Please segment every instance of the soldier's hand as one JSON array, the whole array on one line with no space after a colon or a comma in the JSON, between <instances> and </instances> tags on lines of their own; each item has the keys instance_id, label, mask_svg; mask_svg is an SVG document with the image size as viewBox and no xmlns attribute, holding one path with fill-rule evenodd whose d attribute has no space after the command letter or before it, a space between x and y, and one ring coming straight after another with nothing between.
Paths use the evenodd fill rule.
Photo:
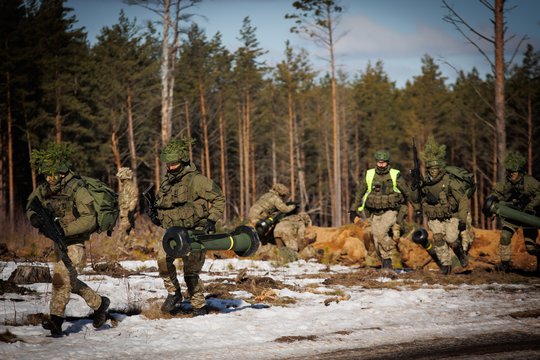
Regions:
<instances>
[{"instance_id":1,"label":"soldier's hand","mask_svg":"<svg viewBox=\"0 0 540 360\"><path fill-rule=\"evenodd\" d=\"M38 215L34 214L32 214L30 218L30 222L32 226L39 229L40 228L43 226L43 223L41 219Z\"/></svg>"},{"instance_id":2,"label":"soldier's hand","mask_svg":"<svg viewBox=\"0 0 540 360\"><path fill-rule=\"evenodd\" d=\"M211 234L215 233L216 229L216 222L212 220L208 219L205 225L205 230L207 234Z\"/></svg>"},{"instance_id":3,"label":"soldier's hand","mask_svg":"<svg viewBox=\"0 0 540 360\"><path fill-rule=\"evenodd\" d=\"M157 212L155 211L150 211L148 214L153 224L160 226L161 225L161 221L159 220L157 216Z\"/></svg>"},{"instance_id":4,"label":"soldier's hand","mask_svg":"<svg viewBox=\"0 0 540 360\"><path fill-rule=\"evenodd\" d=\"M461 221L458 224L458 230L461 232L465 230L466 230L466 223Z\"/></svg>"}]
</instances>

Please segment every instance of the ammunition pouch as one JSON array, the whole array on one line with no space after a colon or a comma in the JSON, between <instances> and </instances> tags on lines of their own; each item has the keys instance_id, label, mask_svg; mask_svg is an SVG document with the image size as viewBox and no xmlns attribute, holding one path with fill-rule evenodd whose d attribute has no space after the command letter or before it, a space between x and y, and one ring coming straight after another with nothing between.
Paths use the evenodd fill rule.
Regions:
<instances>
[{"instance_id":1,"label":"ammunition pouch","mask_svg":"<svg viewBox=\"0 0 540 360\"><path fill-rule=\"evenodd\" d=\"M366 207L375 210L381 210L396 209L400 207L403 201L403 197L401 193L394 193L387 195L380 195L376 193L370 193L366 200Z\"/></svg>"},{"instance_id":2,"label":"ammunition pouch","mask_svg":"<svg viewBox=\"0 0 540 360\"><path fill-rule=\"evenodd\" d=\"M158 211L158 217L163 227L167 228L171 227L176 226L184 228L191 229L195 227L196 223L199 219L196 215L195 207L193 203L185 203L187 204L170 209Z\"/></svg>"},{"instance_id":3,"label":"ammunition pouch","mask_svg":"<svg viewBox=\"0 0 540 360\"><path fill-rule=\"evenodd\" d=\"M453 213L452 208L449 204L443 205L441 204L431 205L427 203L423 205L423 210L426 215L429 219L447 219L451 217Z\"/></svg>"}]
</instances>

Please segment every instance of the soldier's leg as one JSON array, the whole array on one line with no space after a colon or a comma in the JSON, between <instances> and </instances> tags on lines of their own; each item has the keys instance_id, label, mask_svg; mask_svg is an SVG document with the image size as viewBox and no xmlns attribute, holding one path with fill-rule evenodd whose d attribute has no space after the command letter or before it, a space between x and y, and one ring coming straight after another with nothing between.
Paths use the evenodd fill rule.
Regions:
<instances>
[{"instance_id":1,"label":"soldier's leg","mask_svg":"<svg viewBox=\"0 0 540 360\"><path fill-rule=\"evenodd\" d=\"M474 241L474 231L472 225L472 217L470 212L468 212L467 216L466 229L460 233L462 245L463 250L466 255L470 249L471 248Z\"/></svg>"},{"instance_id":2,"label":"soldier's leg","mask_svg":"<svg viewBox=\"0 0 540 360\"><path fill-rule=\"evenodd\" d=\"M183 264L184 278L191 300L192 307L195 309L200 309L205 305L204 286L202 281L199 276L199 274L205 262L205 251L196 251L198 252L193 252L189 255L183 258Z\"/></svg>"},{"instance_id":3,"label":"soldier's leg","mask_svg":"<svg viewBox=\"0 0 540 360\"><path fill-rule=\"evenodd\" d=\"M160 276L163 280L164 286L168 293L166 298L161 307L161 311L165 313L173 311L177 303L182 301L182 297L181 290L177 275L177 271L174 263L175 259L167 255L161 245L158 250L158 271Z\"/></svg>"},{"instance_id":4,"label":"soldier's leg","mask_svg":"<svg viewBox=\"0 0 540 360\"><path fill-rule=\"evenodd\" d=\"M428 220L428 226L433 234L433 240L434 250L441 264L441 270L444 273L449 273L451 269L451 256L448 245L446 244L445 237L445 233L446 227L443 221L437 220Z\"/></svg>"},{"instance_id":5,"label":"soldier's leg","mask_svg":"<svg viewBox=\"0 0 540 360\"><path fill-rule=\"evenodd\" d=\"M71 284L71 292L72 292L80 296L84 299L88 306L92 308L93 310L97 310L101 305L102 297L99 295L85 283L77 278L72 277ZM68 247L68 252L69 256L72 261L75 268L83 268L86 263L85 248L83 244L76 244Z\"/></svg>"},{"instance_id":6,"label":"soldier's leg","mask_svg":"<svg viewBox=\"0 0 540 360\"><path fill-rule=\"evenodd\" d=\"M536 244L536 239L538 236L538 229L523 229L524 236L525 246L526 251L531 255L535 256L537 260L536 271L540 271L540 245Z\"/></svg>"},{"instance_id":7,"label":"soldier's leg","mask_svg":"<svg viewBox=\"0 0 540 360\"><path fill-rule=\"evenodd\" d=\"M276 239L276 243L286 247L296 252L298 251L298 244L297 240L298 232L298 228L294 221L282 221L275 226L274 233L274 238Z\"/></svg>"},{"instance_id":8,"label":"soldier's leg","mask_svg":"<svg viewBox=\"0 0 540 360\"><path fill-rule=\"evenodd\" d=\"M507 226L503 226L500 237L499 248L499 255L501 259L501 262L509 263L511 259L511 240L515 232L513 228Z\"/></svg>"},{"instance_id":9,"label":"soldier's leg","mask_svg":"<svg viewBox=\"0 0 540 360\"><path fill-rule=\"evenodd\" d=\"M461 233L458 228L459 222L458 218L451 218L445 222L445 240L448 245L453 251L462 266L465 267L468 265L468 259L465 252L463 251L462 238L460 237Z\"/></svg>"},{"instance_id":10,"label":"soldier's leg","mask_svg":"<svg viewBox=\"0 0 540 360\"><path fill-rule=\"evenodd\" d=\"M380 215L374 215L373 217L372 226L375 244L378 253L383 263L383 267L392 268L392 255L394 255L396 251L396 246L390 234L392 226L396 221L397 213L396 211L388 211Z\"/></svg>"}]
</instances>

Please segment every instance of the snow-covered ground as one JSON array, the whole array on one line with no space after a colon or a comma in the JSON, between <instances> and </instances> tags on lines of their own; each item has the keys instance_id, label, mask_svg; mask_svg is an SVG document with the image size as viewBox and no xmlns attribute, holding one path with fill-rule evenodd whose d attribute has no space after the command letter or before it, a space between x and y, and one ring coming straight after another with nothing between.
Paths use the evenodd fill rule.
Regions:
<instances>
[{"instance_id":1,"label":"snow-covered ground","mask_svg":"<svg viewBox=\"0 0 540 360\"><path fill-rule=\"evenodd\" d=\"M90 319L79 319L65 322L63 328L67 336L55 339L39 326L3 324L21 324L29 314L48 313L51 284L25 285L37 293L25 295L6 293L0 296L0 334L7 330L22 340L12 343L0 342L0 359L152 359L273 359L308 356L342 350L444 338L464 339L485 334L517 331L540 336L540 317L517 317L509 315L516 312L540 310L540 281L526 284L439 285L417 284L386 288L336 285L325 285L325 279L332 275L354 273L359 269L337 265L328 267L320 263L300 261L281 266L265 261L233 259L211 260L207 259L202 277L206 284L217 281L234 284L239 271L246 268L248 277L268 277L292 286L282 289L273 289L277 297L292 300L282 306L254 301L252 294L245 291L233 291L233 299L208 298L207 303L221 312L193 318L187 317L148 319L144 314L128 316L121 313L130 308L144 308L157 299L154 306L158 306L166 294L155 268L156 261L122 261L123 268L139 271L139 275L117 278L101 275L80 275L81 279L101 294L111 298L111 314L118 321L113 327L110 321L100 329L94 329ZM80 297L73 295L65 314L69 317L85 317L92 313ZM19 263L0 263L1 279L6 280ZM376 282L401 281L387 277L382 271Z\"/></svg>"}]
</instances>

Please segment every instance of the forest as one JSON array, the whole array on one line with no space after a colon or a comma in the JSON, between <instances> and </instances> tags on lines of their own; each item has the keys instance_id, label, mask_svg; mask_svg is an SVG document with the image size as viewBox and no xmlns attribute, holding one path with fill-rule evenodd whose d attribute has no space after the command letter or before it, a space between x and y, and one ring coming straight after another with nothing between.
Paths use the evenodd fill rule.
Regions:
<instances>
[{"instance_id":1,"label":"forest","mask_svg":"<svg viewBox=\"0 0 540 360\"><path fill-rule=\"evenodd\" d=\"M27 224L23 215L26 198L41 180L28 161L32 149L43 149L51 142L69 143L77 153L73 168L81 174L98 178L118 190L117 169L123 166L133 169L140 194L151 184L158 184L165 170L158 157L160 149L172 138L190 137L196 140L189 155L200 171L221 186L227 200L224 224L243 222L252 203L278 181L290 187L291 196L318 226L339 226L347 222L347 213L359 182L367 168L374 167L373 152L382 148L390 150L393 165L407 178L413 164L412 149L413 139L421 153L429 134L447 147L447 163L473 172L478 188L471 201L473 224L484 229L495 225L482 214L482 202L502 175L502 151L517 150L528 158L527 172L537 176L540 172L539 116L540 108L540 52L525 42L519 50L521 62L493 64L493 74L482 75L474 68L460 72L455 83L448 83L433 56L425 53L419 73L399 89L385 71L383 60L375 59L353 74L335 70L332 39L333 23L329 21L316 22L325 35L331 61L327 72L315 72L308 51L294 48L285 41L282 61L274 67L264 63L254 24L248 16L239 27L238 38L243 44L233 52L224 46L221 33L207 34L186 10L198 1L129 1L135 5L155 6L164 19L163 24L140 24L120 13L117 24L103 28L92 45L64 0L2 0L0 4L0 228L13 230ZM290 13L292 33L305 31L306 17L319 15L309 3L330 4L329 15L340 13L339 1L291 1ZM500 82L504 83L501 105Z\"/></svg>"}]
</instances>

